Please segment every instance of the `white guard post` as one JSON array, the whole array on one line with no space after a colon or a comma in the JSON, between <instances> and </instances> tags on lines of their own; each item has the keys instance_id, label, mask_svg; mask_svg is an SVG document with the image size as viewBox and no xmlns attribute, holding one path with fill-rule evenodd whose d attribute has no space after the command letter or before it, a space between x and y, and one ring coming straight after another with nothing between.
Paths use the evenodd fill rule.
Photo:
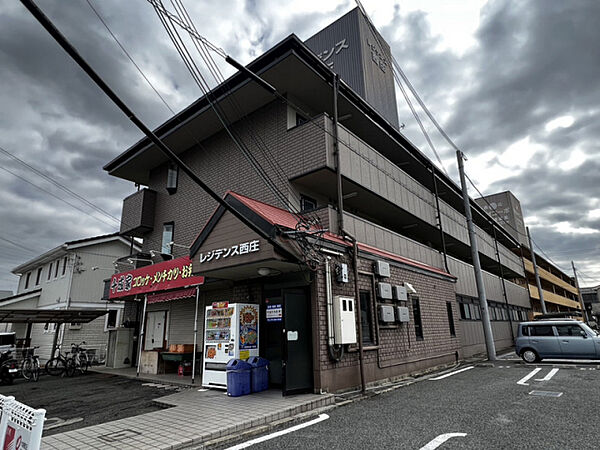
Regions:
<instances>
[{"instance_id":1,"label":"white guard post","mask_svg":"<svg viewBox=\"0 0 600 450\"><path fill-rule=\"evenodd\" d=\"M14 397L5 397L0 395L0 404L2 411L0 422L0 448L5 449L18 449L39 450L41 447L41 442L46 410L32 408L15 400Z\"/></svg>"}]
</instances>

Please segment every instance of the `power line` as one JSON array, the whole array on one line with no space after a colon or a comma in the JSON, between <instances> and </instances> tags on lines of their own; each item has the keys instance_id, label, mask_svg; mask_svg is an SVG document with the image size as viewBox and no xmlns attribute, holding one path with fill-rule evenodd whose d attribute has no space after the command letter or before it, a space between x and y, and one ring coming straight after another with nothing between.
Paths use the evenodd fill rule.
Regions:
<instances>
[{"instance_id":1,"label":"power line","mask_svg":"<svg viewBox=\"0 0 600 450\"><path fill-rule=\"evenodd\" d=\"M3 237L0 237L0 240L7 242L15 246L30 252L35 253L37 253L35 251L21 244L8 239Z\"/></svg>"},{"instance_id":2,"label":"power line","mask_svg":"<svg viewBox=\"0 0 600 450\"><path fill-rule=\"evenodd\" d=\"M79 207L73 204L53 193L41 187L21 176L15 173L4 167L0 166L0 170L1 169L29 184L43 192L49 195L79 211L99 221L103 222L103 223L112 227L114 226L114 224L110 224L100 218L93 215Z\"/></svg>"},{"instance_id":3,"label":"power line","mask_svg":"<svg viewBox=\"0 0 600 450\"><path fill-rule=\"evenodd\" d=\"M11 158L31 171L35 173L56 186L65 192L71 195L97 211L101 213L109 218L119 222L121 220L89 201L85 198L62 184L43 172L26 162L7 150L0 146L0 151Z\"/></svg>"}]
</instances>

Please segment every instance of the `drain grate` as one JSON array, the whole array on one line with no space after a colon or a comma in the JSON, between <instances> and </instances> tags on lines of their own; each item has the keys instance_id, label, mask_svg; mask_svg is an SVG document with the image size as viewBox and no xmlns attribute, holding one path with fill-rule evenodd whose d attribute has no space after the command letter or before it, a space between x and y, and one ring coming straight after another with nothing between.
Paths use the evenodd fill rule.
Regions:
<instances>
[{"instance_id":1,"label":"drain grate","mask_svg":"<svg viewBox=\"0 0 600 450\"><path fill-rule=\"evenodd\" d=\"M556 398L562 396L563 393L561 392L544 391L540 391L534 390L529 393L529 395L539 396L544 397L552 397Z\"/></svg>"},{"instance_id":2,"label":"drain grate","mask_svg":"<svg viewBox=\"0 0 600 450\"><path fill-rule=\"evenodd\" d=\"M107 442L117 442L129 438L136 436L141 435L141 433L137 431L129 429L125 429L119 431L98 436L98 438Z\"/></svg>"}]
</instances>

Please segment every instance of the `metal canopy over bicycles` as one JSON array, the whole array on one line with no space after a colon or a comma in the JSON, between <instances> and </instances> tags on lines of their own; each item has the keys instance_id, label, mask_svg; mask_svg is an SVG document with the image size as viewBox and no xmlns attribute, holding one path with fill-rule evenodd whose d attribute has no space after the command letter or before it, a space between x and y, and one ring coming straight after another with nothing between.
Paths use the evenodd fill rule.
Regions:
<instances>
[{"instance_id":1,"label":"metal canopy over bicycles","mask_svg":"<svg viewBox=\"0 0 600 450\"><path fill-rule=\"evenodd\" d=\"M28 324L39 323L56 323L57 327L52 348L52 355L56 354L57 340L62 324L67 323L88 323L108 313L107 309L78 309L56 310L20 309L0 309L0 323L24 323ZM28 326L25 338L25 342L30 342L31 336L31 326Z\"/></svg>"}]
</instances>

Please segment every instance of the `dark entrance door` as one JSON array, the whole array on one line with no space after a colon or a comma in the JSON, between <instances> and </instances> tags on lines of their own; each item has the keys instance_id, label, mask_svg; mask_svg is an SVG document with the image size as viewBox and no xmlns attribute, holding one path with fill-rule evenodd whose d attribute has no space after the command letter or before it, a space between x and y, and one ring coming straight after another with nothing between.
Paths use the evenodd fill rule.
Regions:
<instances>
[{"instance_id":1,"label":"dark entrance door","mask_svg":"<svg viewBox=\"0 0 600 450\"><path fill-rule=\"evenodd\" d=\"M282 333L283 337L284 356L283 361L283 395L312 391L313 385L312 360L312 346L310 304L309 298L304 290L287 290L283 289L283 308L284 320Z\"/></svg>"}]
</instances>

